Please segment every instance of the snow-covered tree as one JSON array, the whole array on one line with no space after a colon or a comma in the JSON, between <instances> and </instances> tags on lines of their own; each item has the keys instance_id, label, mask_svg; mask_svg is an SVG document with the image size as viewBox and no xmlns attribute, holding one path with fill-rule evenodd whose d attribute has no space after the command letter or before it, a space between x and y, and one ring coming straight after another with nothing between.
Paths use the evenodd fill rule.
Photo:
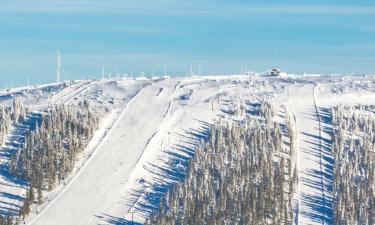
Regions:
<instances>
[{"instance_id":1,"label":"snow-covered tree","mask_svg":"<svg viewBox=\"0 0 375 225\"><path fill-rule=\"evenodd\" d=\"M281 157L283 149L282 133L278 123L272 122L272 118L275 114L270 104L262 104L257 115L264 119L247 118L237 123L233 122L229 123L219 122L211 128L210 135L207 141L203 142L197 146L194 157L190 161L185 180L175 184L160 203L159 212L154 214L146 223L155 225L182 224L208 224L212 225L221 224L291 224L293 220L292 208L292 201L293 189L289 190L288 182L294 184L293 176L287 176L291 164L288 158Z\"/></svg>"},{"instance_id":2,"label":"snow-covered tree","mask_svg":"<svg viewBox=\"0 0 375 225\"><path fill-rule=\"evenodd\" d=\"M346 107L338 106L332 108L332 114L334 130L332 151L335 160L334 169L334 198L335 202L334 209L334 224L351 224L366 225L375 224L375 135L375 118L373 114L368 112L374 112L374 106L364 106L358 105L353 107L345 106Z\"/></svg>"},{"instance_id":3,"label":"snow-covered tree","mask_svg":"<svg viewBox=\"0 0 375 225\"><path fill-rule=\"evenodd\" d=\"M93 137L94 132L98 125L98 118L89 103L86 101L80 104L78 108L66 106L58 106L41 114L40 122L35 125L35 129L31 130L26 134L23 144L16 154L12 156L9 164L11 173L22 177L30 182L30 189L28 193L22 210L21 215L27 215L29 211L29 206L35 199L40 203L42 199L43 190L52 190L57 182L63 181L69 174L73 170L76 159L79 154ZM36 196L33 189L36 189Z\"/></svg>"}]
</instances>

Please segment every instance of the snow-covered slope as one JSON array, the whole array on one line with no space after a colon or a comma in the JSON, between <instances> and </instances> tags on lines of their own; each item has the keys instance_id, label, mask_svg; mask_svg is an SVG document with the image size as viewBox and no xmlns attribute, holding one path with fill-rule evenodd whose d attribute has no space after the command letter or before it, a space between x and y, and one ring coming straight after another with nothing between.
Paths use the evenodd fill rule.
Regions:
<instances>
[{"instance_id":1,"label":"snow-covered slope","mask_svg":"<svg viewBox=\"0 0 375 225\"><path fill-rule=\"evenodd\" d=\"M43 204L33 206L30 215L26 220L27 224L124 224L133 220L142 223L147 216L156 209L159 199L169 186L181 178L186 168L186 159L193 155L195 146L206 134L208 128L214 120L223 119L235 120L239 115L233 114L231 110L234 106L244 102L257 103L265 100L269 101L277 108L283 105L295 115L297 146L297 162L299 183L296 195L295 224L332 224L332 156L330 152L329 133L330 122L326 112L333 105L341 103L350 104L375 102L374 77L289 76L285 77L212 76L209 77L192 77L154 80L152 83L149 79L135 80L107 81L81 81L66 87L62 86L50 86L35 88L28 92L24 89L17 90L17 95L26 101L33 102L33 109L37 110L56 104L66 104L75 107L80 100L87 99L100 109L102 116L101 127L81 157L75 172L54 191L47 193ZM19 182L8 174L6 168L9 150L9 145L5 144L2 148L0 183L0 205L4 213L17 211L25 192L25 183ZM3 94L0 98L5 105L14 95Z\"/></svg>"},{"instance_id":2,"label":"snow-covered slope","mask_svg":"<svg viewBox=\"0 0 375 225\"><path fill-rule=\"evenodd\" d=\"M295 85L290 88L290 104L296 118L298 157L297 161L298 163L298 179L299 181L297 189L298 202L297 209L297 216L295 219L298 224L324 224L326 220L332 217L332 208L326 208L327 194L325 189L324 172L324 165L323 161L321 129L320 120L314 94L315 90L315 84L307 84L305 85Z\"/></svg>"}]
</instances>

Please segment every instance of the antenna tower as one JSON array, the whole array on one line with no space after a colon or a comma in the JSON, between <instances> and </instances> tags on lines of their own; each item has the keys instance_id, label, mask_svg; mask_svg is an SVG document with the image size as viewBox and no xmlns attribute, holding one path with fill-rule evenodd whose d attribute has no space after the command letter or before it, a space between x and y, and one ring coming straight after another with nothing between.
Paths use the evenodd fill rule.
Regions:
<instances>
[{"instance_id":1,"label":"antenna tower","mask_svg":"<svg viewBox=\"0 0 375 225\"><path fill-rule=\"evenodd\" d=\"M167 66L165 63L164 68L164 77L166 80L167 76Z\"/></svg>"},{"instance_id":2,"label":"antenna tower","mask_svg":"<svg viewBox=\"0 0 375 225\"><path fill-rule=\"evenodd\" d=\"M60 51L57 51L57 67L56 76L56 80L57 86L60 82L61 68L61 56Z\"/></svg>"}]
</instances>

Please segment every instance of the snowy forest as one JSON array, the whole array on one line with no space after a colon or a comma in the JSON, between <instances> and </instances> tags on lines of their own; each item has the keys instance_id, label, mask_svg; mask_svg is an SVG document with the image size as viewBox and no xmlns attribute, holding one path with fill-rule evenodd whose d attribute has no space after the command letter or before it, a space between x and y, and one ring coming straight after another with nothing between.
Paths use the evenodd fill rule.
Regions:
<instances>
[{"instance_id":1,"label":"snowy forest","mask_svg":"<svg viewBox=\"0 0 375 225\"><path fill-rule=\"evenodd\" d=\"M29 189L27 192L24 203L19 212L21 218L25 217L30 211L30 207L32 203L41 203L43 200L43 190L53 190L57 182L64 182L65 179L73 169L78 155L85 147L92 137L98 125L99 120L88 101L82 101L77 107L60 105L56 106L41 113L39 123L37 120L35 127L26 133L24 140L16 154L12 155L9 166L11 174L21 177L29 182ZM7 224L5 218L1 224Z\"/></svg>"},{"instance_id":2,"label":"snowy forest","mask_svg":"<svg viewBox=\"0 0 375 225\"><path fill-rule=\"evenodd\" d=\"M333 153L335 161L334 170L334 196L335 200L334 217L335 224L359 224L368 225L375 224L375 143L375 123L374 106L366 106L346 107L338 106L332 108L332 114L334 131L333 140Z\"/></svg>"},{"instance_id":3,"label":"snowy forest","mask_svg":"<svg viewBox=\"0 0 375 225\"><path fill-rule=\"evenodd\" d=\"M219 122L211 129L209 138L198 146L194 157L190 160L187 174L185 180L176 184L165 196L160 205L160 211L152 216L145 224L159 225L176 224L239 224L291 224L293 220L292 201L297 177L295 168L292 164L293 151L293 133L289 121L283 132L278 122L272 122L274 112L269 104L264 103L255 111L255 117L248 117L237 123ZM283 145L283 138L287 138L289 144L286 149Z\"/></svg>"},{"instance_id":4,"label":"snowy forest","mask_svg":"<svg viewBox=\"0 0 375 225\"><path fill-rule=\"evenodd\" d=\"M16 124L24 122L28 113L29 113L27 108L23 107L21 100L17 98L16 98L11 102L10 106L1 106L0 109L0 145L4 144L8 135L11 131L12 127ZM14 224L14 220L12 216L10 215L4 217L4 216L0 215L0 225L12 225Z\"/></svg>"},{"instance_id":5,"label":"snowy forest","mask_svg":"<svg viewBox=\"0 0 375 225\"><path fill-rule=\"evenodd\" d=\"M18 123L24 121L25 118L28 112L22 105L21 101L19 99L15 98L12 103L10 107L6 107L4 106L0 107L0 144L1 146L4 142L6 137L10 132L12 124Z\"/></svg>"},{"instance_id":6,"label":"snowy forest","mask_svg":"<svg viewBox=\"0 0 375 225\"><path fill-rule=\"evenodd\" d=\"M333 180L333 189L324 189L333 194L332 224L375 225L375 105L333 106L327 111L329 126L321 128L319 114L310 126L317 130L306 135L302 133L298 115L288 105L282 104L276 106L265 100L244 100L237 98L225 102L218 108L221 114L213 124L205 122L202 135L187 136L194 147L194 156L190 155L184 169L184 175L180 176L159 194L162 198L152 198L153 208L144 213L146 225L176 225L207 224L211 225L280 224L298 224L302 215L297 212L300 208L301 185L305 183L301 170L302 149L305 145L303 137L321 132L330 133L325 139L332 150L321 153L315 152L318 156L323 158L329 154L333 174L322 178ZM87 100L77 100L73 105L53 105L36 108L32 111L23 105L21 100L16 98L0 108L0 142L4 156L3 168L9 178L17 181L20 187L18 198L8 205L15 208L11 212L0 215L0 225L13 225L28 221L28 215L41 215L45 210L44 206L54 195L50 191L70 187L72 178L85 162L86 157L82 157L85 149L99 127L99 116L102 112ZM165 166L176 165L176 159L165 157ZM160 149L165 150L169 146L161 145ZM145 180L139 179L139 183L145 184ZM133 127L126 127L125 133ZM312 144L322 145L316 141Z\"/></svg>"}]
</instances>

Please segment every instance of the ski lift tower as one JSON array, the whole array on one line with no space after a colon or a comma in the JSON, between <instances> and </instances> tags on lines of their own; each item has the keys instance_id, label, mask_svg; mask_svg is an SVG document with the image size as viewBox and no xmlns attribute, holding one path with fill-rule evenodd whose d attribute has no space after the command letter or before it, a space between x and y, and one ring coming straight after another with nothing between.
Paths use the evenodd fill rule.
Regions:
<instances>
[{"instance_id":1,"label":"ski lift tower","mask_svg":"<svg viewBox=\"0 0 375 225\"><path fill-rule=\"evenodd\" d=\"M57 51L57 65L56 78L56 82L58 86L60 82L61 68L61 56L60 51Z\"/></svg>"}]
</instances>

